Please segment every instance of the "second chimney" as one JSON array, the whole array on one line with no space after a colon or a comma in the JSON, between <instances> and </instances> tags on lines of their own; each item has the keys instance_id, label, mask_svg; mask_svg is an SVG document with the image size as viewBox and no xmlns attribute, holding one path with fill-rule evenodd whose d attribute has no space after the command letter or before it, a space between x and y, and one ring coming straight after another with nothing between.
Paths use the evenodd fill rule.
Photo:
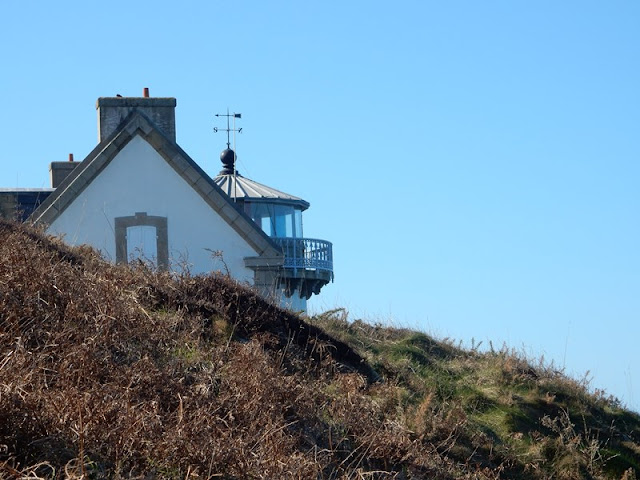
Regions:
<instances>
[{"instance_id":1,"label":"second chimney","mask_svg":"<svg viewBox=\"0 0 640 480\"><path fill-rule=\"evenodd\" d=\"M55 162L51 162L49 169L50 173L51 187L56 189L64 180L75 168L80 162L76 163L73 159L73 155L71 152L69 155L69 161L65 162L61 161Z\"/></svg>"}]
</instances>

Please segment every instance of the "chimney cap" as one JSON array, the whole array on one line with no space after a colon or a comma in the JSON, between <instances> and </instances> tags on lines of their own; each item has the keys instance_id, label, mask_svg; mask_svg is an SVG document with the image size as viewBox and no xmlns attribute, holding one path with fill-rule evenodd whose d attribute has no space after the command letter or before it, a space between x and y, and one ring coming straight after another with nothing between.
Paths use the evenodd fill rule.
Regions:
<instances>
[{"instance_id":1,"label":"chimney cap","mask_svg":"<svg viewBox=\"0 0 640 480\"><path fill-rule=\"evenodd\" d=\"M176 98L172 97L155 97L151 98L137 97L99 97L96 103L96 109L103 107L176 107L177 103Z\"/></svg>"}]
</instances>

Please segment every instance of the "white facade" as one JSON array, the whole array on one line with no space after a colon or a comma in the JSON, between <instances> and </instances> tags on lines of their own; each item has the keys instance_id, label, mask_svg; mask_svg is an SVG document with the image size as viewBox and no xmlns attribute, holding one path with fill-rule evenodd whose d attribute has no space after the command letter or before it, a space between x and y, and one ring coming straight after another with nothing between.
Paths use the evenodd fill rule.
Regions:
<instances>
[{"instance_id":1,"label":"white facade","mask_svg":"<svg viewBox=\"0 0 640 480\"><path fill-rule=\"evenodd\" d=\"M138 213L145 213L150 216L165 217L167 222L167 238L170 268L176 271L186 265L192 273L205 273L214 270L228 271L236 280L253 283L254 272L245 266L244 258L259 256L258 252L235 231L166 161L148 142L139 135L135 135L52 223L48 229L49 233L63 235L66 242L74 245L89 244L100 250L107 259L116 261L116 244L115 219L119 217L130 217ZM211 251L222 251L222 259L213 256Z\"/></svg>"}]
</instances>

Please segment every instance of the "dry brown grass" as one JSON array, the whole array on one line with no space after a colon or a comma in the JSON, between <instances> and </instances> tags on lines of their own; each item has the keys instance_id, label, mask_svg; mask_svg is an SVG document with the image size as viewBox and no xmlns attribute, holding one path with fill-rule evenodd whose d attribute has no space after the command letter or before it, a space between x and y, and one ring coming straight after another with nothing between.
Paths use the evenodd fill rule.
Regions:
<instances>
[{"instance_id":1,"label":"dry brown grass","mask_svg":"<svg viewBox=\"0 0 640 480\"><path fill-rule=\"evenodd\" d=\"M225 276L190 277L153 272L143 265L133 268L105 264L90 248L71 249L24 226L0 221L0 478L255 478L380 479L439 478L444 479L551 478L545 463L560 462L561 457L522 462L477 426L473 408L444 382L471 368L477 356L422 337L409 350L414 360L375 360L377 374L365 359L367 348L358 351L350 346L365 343L398 346L409 332L358 325L367 334L340 342L323 330L269 304ZM578 448L579 467L566 469L571 478L592 467L594 479L603 474L585 436ZM463 363L438 370L441 380L435 383L411 370L425 368L417 359L436 364L439 357ZM499 370L513 382L524 366L505 362ZM562 442L550 444L558 452L577 437L562 433ZM548 432L568 427L549 416ZM625 431L626 441L636 446L638 431ZM582 460L592 454L591 464Z\"/></svg>"}]
</instances>

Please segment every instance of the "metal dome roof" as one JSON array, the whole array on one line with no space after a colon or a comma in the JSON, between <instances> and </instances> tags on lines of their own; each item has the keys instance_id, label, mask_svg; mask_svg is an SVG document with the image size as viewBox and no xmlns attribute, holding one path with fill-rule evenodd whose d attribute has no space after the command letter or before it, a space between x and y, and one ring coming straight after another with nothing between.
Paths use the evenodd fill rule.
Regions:
<instances>
[{"instance_id":1,"label":"metal dome roof","mask_svg":"<svg viewBox=\"0 0 640 480\"><path fill-rule=\"evenodd\" d=\"M236 175L228 174L223 174L216 176L213 180L228 196L253 201L286 204L301 207L302 211L310 207L310 203L300 198L264 185L242 176L236 173Z\"/></svg>"}]
</instances>

